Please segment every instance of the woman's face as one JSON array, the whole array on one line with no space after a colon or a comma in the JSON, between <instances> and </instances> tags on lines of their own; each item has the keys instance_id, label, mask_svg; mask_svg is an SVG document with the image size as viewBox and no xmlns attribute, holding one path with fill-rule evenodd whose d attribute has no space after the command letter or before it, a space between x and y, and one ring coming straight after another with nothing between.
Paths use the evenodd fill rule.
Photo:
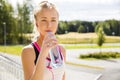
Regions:
<instances>
[{"instance_id":1,"label":"woman's face","mask_svg":"<svg viewBox=\"0 0 120 80\"><path fill-rule=\"evenodd\" d=\"M36 19L36 23L37 29L40 34L41 35L45 36L46 33L51 31L51 32L55 34L57 30L58 26L58 14L56 10L55 9L51 9L45 8L41 10L40 11L38 14Z\"/></svg>"}]
</instances>

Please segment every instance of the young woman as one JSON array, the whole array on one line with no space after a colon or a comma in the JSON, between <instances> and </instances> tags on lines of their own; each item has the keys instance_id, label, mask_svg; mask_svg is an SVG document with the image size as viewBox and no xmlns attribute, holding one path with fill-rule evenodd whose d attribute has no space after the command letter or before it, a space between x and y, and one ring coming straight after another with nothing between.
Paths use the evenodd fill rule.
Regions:
<instances>
[{"instance_id":1,"label":"young woman","mask_svg":"<svg viewBox=\"0 0 120 80\"><path fill-rule=\"evenodd\" d=\"M64 48L58 44L58 42L56 38L52 38L54 37L57 30L58 26L59 15L57 10L54 4L48 2L48 1L44 1L40 3L38 8L35 12L34 15L35 19L35 23L37 31L38 31L39 35L36 40L29 45L25 46L22 51L22 56L21 54L23 68L24 74L24 79L27 80L65 80L65 68L64 64L65 60L65 55L66 53ZM51 59L49 54L49 50L57 45L60 53L63 64L62 65L56 68L52 67L51 63ZM46 34L49 32L51 32L51 34Z\"/></svg>"}]
</instances>

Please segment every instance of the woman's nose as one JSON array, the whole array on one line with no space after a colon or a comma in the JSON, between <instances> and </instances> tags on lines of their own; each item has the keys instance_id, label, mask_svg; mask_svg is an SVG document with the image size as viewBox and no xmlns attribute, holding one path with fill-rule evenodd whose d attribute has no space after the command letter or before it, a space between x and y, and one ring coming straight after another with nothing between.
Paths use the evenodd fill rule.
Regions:
<instances>
[{"instance_id":1,"label":"woman's nose","mask_svg":"<svg viewBox=\"0 0 120 80\"><path fill-rule=\"evenodd\" d=\"M47 26L47 27L51 27L52 26L50 21L49 23L48 21Z\"/></svg>"}]
</instances>

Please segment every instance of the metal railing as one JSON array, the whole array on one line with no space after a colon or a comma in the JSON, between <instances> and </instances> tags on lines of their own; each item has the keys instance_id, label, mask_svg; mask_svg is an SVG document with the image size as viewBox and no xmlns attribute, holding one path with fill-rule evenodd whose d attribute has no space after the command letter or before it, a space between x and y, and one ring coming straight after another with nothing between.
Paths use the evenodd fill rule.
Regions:
<instances>
[{"instance_id":1,"label":"metal railing","mask_svg":"<svg viewBox=\"0 0 120 80\"><path fill-rule=\"evenodd\" d=\"M16 62L20 60L20 58L17 58L13 57L13 58L5 55L2 53L0 53L0 80L23 80L23 73L21 64L18 62Z\"/></svg>"}]
</instances>

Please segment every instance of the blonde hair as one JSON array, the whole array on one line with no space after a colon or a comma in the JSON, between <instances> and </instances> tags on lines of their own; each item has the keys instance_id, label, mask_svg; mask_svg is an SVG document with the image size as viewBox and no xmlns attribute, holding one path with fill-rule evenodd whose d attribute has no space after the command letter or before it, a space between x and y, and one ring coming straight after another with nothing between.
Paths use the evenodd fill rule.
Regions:
<instances>
[{"instance_id":1,"label":"blonde hair","mask_svg":"<svg viewBox=\"0 0 120 80\"><path fill-rule=\"evenodd\" d=\"M58 12L58 11L54 4L47 1L43 1L40 3L39 4L35 11L34 12L34 18L37 19L37 15L39 14L40 10L46 8L51 9L55 9L58 15L59 15Z\"/></svg>"},{"instance_id":2,"label":"blonde hair","mask_svg":"<svg viewBox=\"0 0 120 80\"><path fill-rule=\"evenodd\" d=\"M42 9L46 8L49 9L55 9L58 15L59 18L59 14L57 9L55 5L54 4L47 1L43 1L41 2L40 2L36 9L34 11L34 21L35 19L34 24L35 25L33 31L34 36L32 40L33 41L34 41L38 38L39 34L39 32L37 30L36 24L35 23L37 19L37 16L41 10Z\"/></svg>"}]
</instances>

